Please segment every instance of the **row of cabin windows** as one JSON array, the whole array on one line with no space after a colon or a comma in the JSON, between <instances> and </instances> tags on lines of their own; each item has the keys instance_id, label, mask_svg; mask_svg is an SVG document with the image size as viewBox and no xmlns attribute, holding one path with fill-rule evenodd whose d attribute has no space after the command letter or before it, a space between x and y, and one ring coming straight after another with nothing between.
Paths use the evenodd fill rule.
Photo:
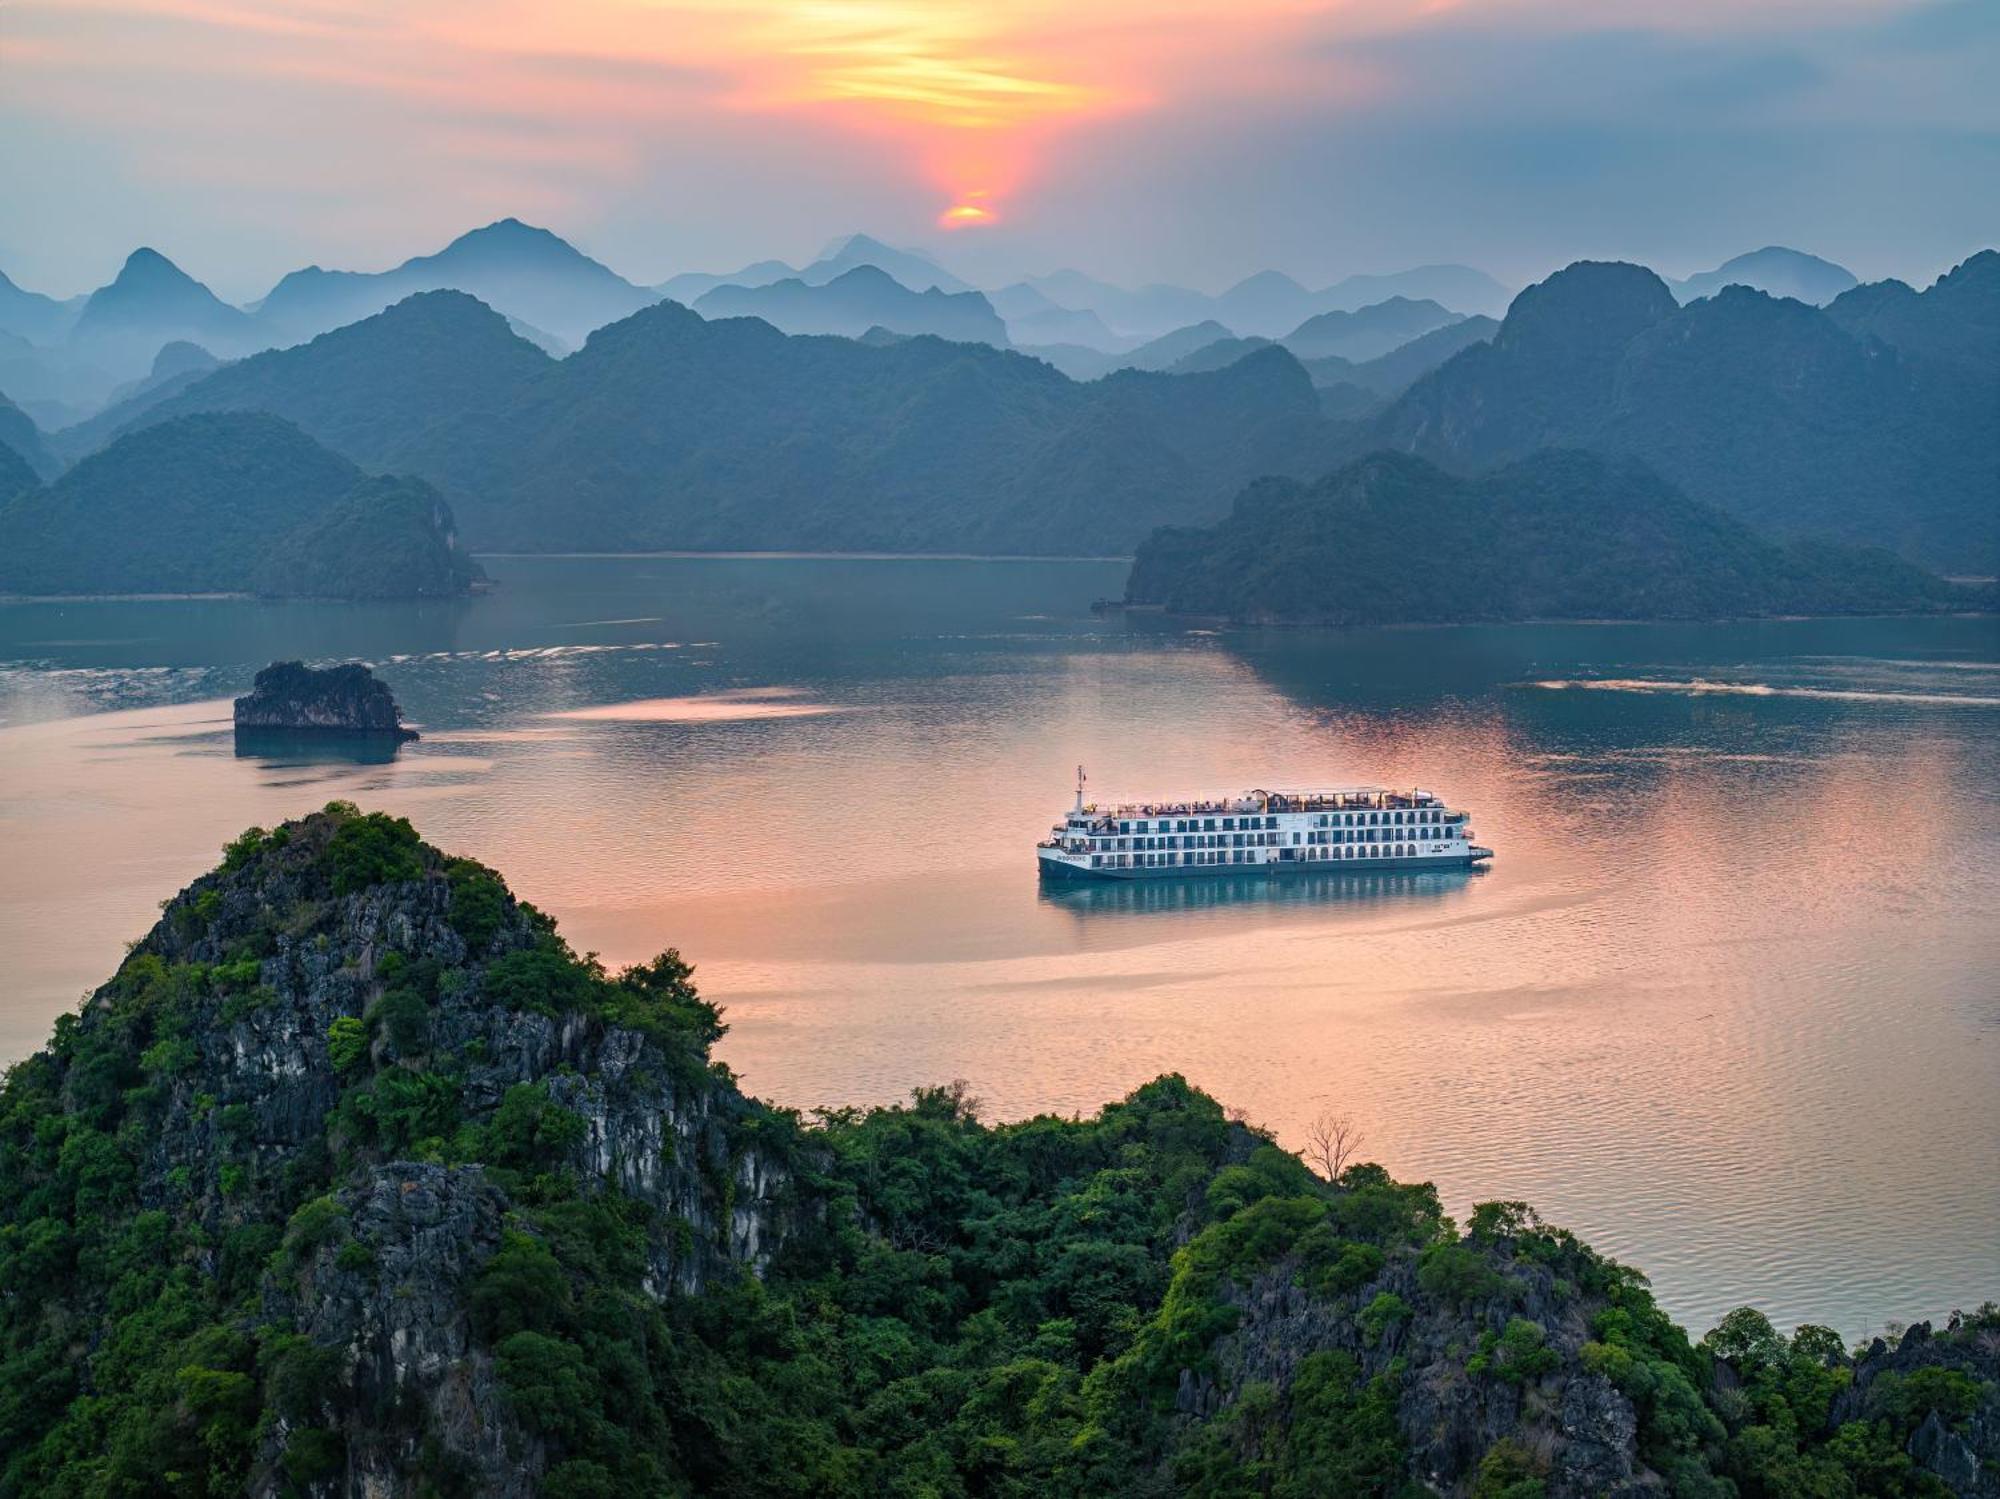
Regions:
<instances>
[{"instance_id":1,"label":"row of cabin windows","mask_svg":"<svg viewBox=\"0 0 2000 1499\"><path fill-rule=\"evenodd\" d=\"M1156 826L1150 820L1120 821L1116 830L1121 834L1216 832L1231 832L1256 829L1277 829L1279 819L1274 815L1213 818L1160 818ZM1320 814L1314 824L1319 827L1408 826L1437 824L1445 821L1446 813L1440 808L1385 812L1359 812Z\"/></svg>"},{"instance_id":2,"label":"row of cabin windows","mask_svg":"<svg viewBox=\"0 0 2000 1499\"><path fill-rule=\"evenodd\" d=\"M1250 850L1226 849L1093 854L1090 868L1182 867L1257 862ZM1394 858L1417 856L1421 851L1417 844L1400 843L1386 846L1362 847L1355 844L1301 848L1299 856L1302 861L1330 861L1359 858Z\"/></svg>"},{"instance_id":3,"label":"row of cabin windows","mask_svg":"<svg viewBox=\"0 0 2000 1499\"><path fill-rule=\"evenodd\" d=\"M1129 851L1171 851L1272 846L1280 842L1283 835L1262 833L1165 835L1125 838L1095 835L1086 841L1092 851L1118 852ZM1395 835L1382 829L1357 829L1350 833L1342 828L1291 833L1290 840L1293 845L1306 844L1383 843Z\"/></svg>"}]
</instances>

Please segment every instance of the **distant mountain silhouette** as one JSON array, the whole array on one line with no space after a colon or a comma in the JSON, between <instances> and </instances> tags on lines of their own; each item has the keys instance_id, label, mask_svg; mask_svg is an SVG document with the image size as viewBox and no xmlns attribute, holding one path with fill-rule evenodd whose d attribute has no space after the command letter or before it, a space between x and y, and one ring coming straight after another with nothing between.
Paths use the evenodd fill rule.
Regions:
<instances>
[{"instance_id":1,"label":"distant mountain silhouette","mask_svg":"<svg viewBox=\"0 0 2000 1499\"><path fill-rule=\"evenodd\" d=\"M935 289L913 291L874 265L859 265L818 286L796 278L754 288L723 286L700 297L694 309L707 318L758 317L787 333L858 336L874 326L912 335L929 334L957 341L988 343L1004 347L1009 343L1006 327L982 294L975 292L949 293Z\"/></svg>"},{"instance_id":2,"label":"distant mountain silhouette","mask_svg":"<svg viewBox=\"0 0 2000 1499\"><path fill-rule=\"evenodd\" d=\"M1908 355L1945 361L1992 375L2000 373L2000 252L1987 250L1974 255L1919 294L1902 282L1891 280L1858 287L1840 296L1827 309L1827 316L1850 333L1874 337Z\"/></svg>"},{"instance_id":3,"label":"distant mountain silhouette","mask_svg":"<svg viewBox=\"0 0 2000 1499\"><path fill-rule=\"evenodd\" d=\"M1391 396L1458 350L1491 335L1499 324L1487 318L1463 319L1433 304L1394 299L1373 309L1319 315L1281 341L1297 355L1317 385L1327 387L1353 380L1365 391ZM1148 369L1183 374L1221 369L1275 341L1261 336L1239 337L1219 321L1204 320L1115 354L1078 345L1031 345L1022 350L1046 360L1076 380L1096 379L1118 368ZM1310 352L1315 348L1344 346L1369 352L1359 357ZM1383 363L1364 376L1354 373L1379 359ZM1461 335L1446 331L1462 322L1472 325ZM1398 329L1427 329L1429 333L1399 334ZM1356 404L1346 402L1342 414L1352 414Z\"/></svg>"},{"instance_id":4,"label":"distant mountain silhouette","mask_svg":"<svg viewBox=\"0 0 2000 1499\"><path fill-rule=\"evenodd\" d=\"M1213 317L1243 335L1261 335L1275 338L1298 326L1318 310L1313 294L1293 278L1269 269L1243 279L1215 298Z\"/></svg>"},{"instance_id":5,"label":"distant mountain silhouette","mask_svg":"<svg viewBox=\"0 0 2000 1499\"><path fill-rule=\"evenodd\" d=\"M1274 341L1263 337L1217 339L1183 356L1166 367L1167 372L1178 375L1203 373L1226 368L1244 358L1263 349L1274 346Z\"/></svg>"},{"instance_id":6,"label":"distant mountain silhouette","mask_svg":"<svg viewBox=\"0 0 2000 1499\"><path fill-rule=\"evenodd\" d=\"M1695 502L1634 461L1550 449L1475 478L1459 478L1411 455L1376 453L1311 484L1267 479L1248 487L1225 520L1208 529L1163 529L1138 549L1127 590L1129 600L1242 620L1368 625L1552 618L1694 618L1781 613L1871 612L1949 607L1969 596L1885 552L1811 543L1786 550L1714 508Z\"/></svg>"},{"instance_id":7,"label":"distant mountain silhouette","mask_svg":"<svg viewBox=\"0 0 2000 1499\"><path fill-rule=\"evenodd\" d=\"M1030 317L1050 312L1069 311L1040 290L1023 281L1009 284L985 293L989 302L1003 319L1011 320Z\"/></svg>"},{"instance_id":8,"label":"distant mountain silhouette","mask_svg":"<svg viewBox=\"0 0 2000 1499\"><path fill-rule=\"evenodd\" d=\"M249 317L239 309L221 301L208 289L151 248L140 248L127 259L115 281L90 294L70 332L69 343L88 358L117 374L135 376L149 370L161 346L183 339L222 353L237 353L255 345L258 337Z\"/></svg>"},{"instance_id":9,"label":"distant mountain silhouette","mask_svg":"<svg viewBox=\"0 0 2000 1499\"><path fill-rule=\"evenodd\" d=\"M157 352L146 375L119 388L112 397L114 403L133 400L174 381L183 385L217 368L224 362L199 344L186 340L175 340L163 345Z\"/></svg>"},{"instance_id":10,"label":"distant mountain silhouette","mask_svg":"<svg viewBox=\"0 0 2000 1499\"><path fill-rule=\"evenodd\" d=\"M1046 310L1005 318L1010 340L1016 344L1067 344L1107 351L1123 348L1128 341L1111 332L1094 311L1072 310L1052 306Z\"/></svg>"},{"instance_id":11,"label":"distant mountain silhouette","mask_svg":"<svg viewBox=\"0 0 2000 1499\"><path fill-rule=\"evenodd\" d=\"M1070 269L1045 276L1027 276L1024 283L1062 307L1094 311L1115 333L1152 336L1215 317L1215 299L1197 291L1171 285L1153 284L1130 290L1105 283Z\"/></svg>"},{"instance_id":12,"label":"distant mountain silhouette","mask_svg":"<svg viewBox=\"0 0 2000 1499\"><path fill-rule=\"evenodd\" d=\"M1613 396L1613 375L1632 338L1678 310L1672 295L1656 275L1643 267L1620 263L1579 262L1520 293L1492 340L1464 351L1410 389L1370 436L1386 446L1410 450L1448 462L1485 464L1523 456L1543 446L1574 444L1607 416Z\"/></svg>"},{"instance_id":13,"label":"distant mountain silhouette","mask_svg":"<svg viewBox=\"0 0 2000 1499\"><path fill-rule=\"evenodd\" d=\"M699 297L720 286L731 285L751 287L764 286L783 279L799 279L799 269L781 260L765 260L751 264L733 273L713 273L693 272L681 273L652 288L660 297L691 306Z\"/></svg>"},{"instance_id":14,"label":"distant mountain silhouette","mask_svg":"<svg viewBox=\"0 0 2000 1499\"><path fill-rule=\"evenodd\" d=\"M1401 297L1416 301L1431 300L1458 314L1499 313L1508 303L1507 291L1485 273L1459 265L1432 265L1392 274L1351 276L1315 293L1279 271L1265 271L1244 279L1217 297L1171 285L1149 285L1132 292L1071 270L1026 278L1024 285L1066 308L1093 310L1116 333L1154 335L1207 320L1220 321L1239 334L1278 337L1324 311L1353 311Z\"/></svg>"},{"instance_id":15,"label":"distant mountain silhouette","mask_svg":"<svg viewBox=\"0 0 2000 1499\"><path fill-rule=\"evenodd\" d=\"M1398 296L1355 311L1331 311L1314 315L1279 340L1301 359L1334 355L1357 362L1378 358L1435 329L1464 320L1461 315L1431 300L1413 300Z\"/></svg>"},{"instance_id":16,"label":"distant mountain silhouette","mask_svg":"<svg viewBox=\"0 0 2000 1499\"><path fill-rule=\"evenodd\" d=\"M1238 336L1232 328L1214 320L1205 320L1166 333L1139 346L1114 361L1114 366L1143 370L1164 370L1218 341L1236 341Z\"/></svg>"},{"instance_id":17,"label":"distant mountain silhouette","mask_svg":"<svg viewBox=\"0 0 2000 1499\"><path fill-rule=\"evenodd\" d=\"M462 592L481 573L457 544L448 506L428 487L415 480L367 480L354 464L326 449L288 422L263 413L203 414L151 426L84 460L46 488L19 494L0 506L0 590L27 593L81 593L258 591L350 597L427 596Z\"/></svg>"},{"instance_id":18,"label":"distant mountain silhouette","mask_svg":"<svg viewBox=\"0 0 2000 1499\"><path fill-rule=\"evenodd\" d=\"M4 441L0 441L0 507L16 495L37 488L42 479L22 456Z\"/></svg>"},{"instance_id":19,"label":"distant mountain silhouette","mask_svg":"<svg viewBox=\"0 0 2000 1499\"><path fill-rule=\"evenodd\" d=\"M148 413L222 366L223 362L198 345L187 341L175 341L161 347L147 376L125 383L113 391L107 405L93 416L51 434L49 446L59 459L71 462L104 446L122 431L137 424Z\"/></svg>"},{"instance_id":20,"label":"distant mountain silhouette","mask_svg":"<svg viewBox=\"0 0 2000 1499\"><path fill-rule=\"evenodd\" d=\"M552 364L542 351L513 333L498 313L463 292L439 291L415 294L385 312L291 348L267 351L212 373L136 417L139 425L199 412L267 410L291 420L329 446L363 464L377 466L421 430L451 415L503 405L523 384Z\"/></svg>"},{"instance_id":21,"label":"distant mountain silhouette","mask_svg":"<svg viewBox=\"0 0 2000 1499\"><path fill-rule=\"evenodd\" d=\"M1847 332L1831 313L1736 286L1682 308L1657 276L1639 266L1581 262L1522 292L1493 338L1458 354L1424 377L1351 440L1351 448L1392 447L1462 469L1501 463L1545 446L1578 446L1637 456L1691 495L1777 534L1813 534L1890 545L1903 555L1948 570L1991 571L2000 560L2000 424L1993 420L1992 383L1942 358L1906 353ZM1986 271L1972 263L1961 284L1968 302L1977 302Z\"/></svg>"},{"instance_id":22,"label":"distant mountain silhouette","mask_svg":"<svg viewBox=\"0 0 2000 1499\"><path fill-rule=\"evenodd\" d=\"M4 394L0 394L0 444L4 444L33 471L44 478L60 471L61 464L48 447L38 426L31 417Z\"/></svg>"},{"instance_id":23,"label":"distant mountain silhouette","mask_svg":"<svg viewBox=\"0 0 2000 1499\"><path fill-rule=\"evenodd\" d=\"M1350 311L1381 303L1393 297L1433 301L1461 314L1498 316L1504 312L1512 297L1507 288L1483 271L1459 264L1432 264L1392 273L1350 275L1315 294L1317 308L1328 311Z\"/></svg>"},{"instance_id":24,"label":"distant mountain silhouette","mask_svg":"<svg viewBox=\"0 0 2000 1499\"><path fill-rule=\"evenodd\" d=\"M82 307L82 299L61 301L18 287L5 273L0 273L0 331L13 334L32 344L49 347L59 344L67 335Z\"/></svg>"},{"instance_id":25,"label":"distant mountain silhouette","mask_svg":"<svg viewBox=\"0 0 2000 1499\"><path fill-rule=\"evenodd\" d=\"M267 343L286 344L303 340L372 315L418 292L442 289L462 291L574 347L596 327L622 317L655 300L657 293L630 283L551 232L509 217L461 236L434 255L416 257L382 273L330 271L314 266L287 274L257 307L257 318Z\"/></svg>"},{"instance_id":26,"label":"distant mountain silhouette","mask_svg":"<svg viewBox=\"0 0 2000 1499\"><path fill-rule=\"evenodd\" d=\"M810 285L824 285L861 266L873 266L910 290L921 292L933 288L946 293L965 293L975 289L949 272L923 252L896 248L864 234L852 234L828 244L819 257L799 271L796 277Z\"/></svg>"},{"instance_id":27,"label":"distant mountain silhouette","mask_svg":"<svg viewBox=\"0 0 2000 1499\"><path fill-rule=\"evenodd\" d=\"M1679 301L1684 303L1718 293L1727 285L1743 285L1776 297L1788 297L1814 305L1825 305L1857 285L1857 279L1845 268L1815 256L1783 247L1771 246L1730 259L1714 270L1697 274L1680 283L1668 283Z\"/></svg>"},{"instance_id":28,"label":"distant mountain silhouette","mask_svg":"<svg viewBox=\"0 0 2000 1499\"><path fill-rule=\"evenodd\" d=\"M1349 363L1342 377L1383 396L1396 396L1422 376L1465 348L1491 340L1501 325L1491 317L1472 316L1440 326L1372 359ZM1316 362L1307 360L1309 372Z\"/></svg>"}]
</instances>

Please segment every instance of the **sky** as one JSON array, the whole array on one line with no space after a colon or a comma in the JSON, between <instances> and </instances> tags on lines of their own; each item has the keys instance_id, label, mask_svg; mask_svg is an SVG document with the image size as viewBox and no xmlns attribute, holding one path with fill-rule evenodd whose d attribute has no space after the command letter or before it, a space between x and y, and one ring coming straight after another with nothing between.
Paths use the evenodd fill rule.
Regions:
<instances>
[{"instance_id":1,"label":"sky","mask_svg":"<svg viewBox=\"0 0 2000 1499\"><path fill-rule=\"evenodd\" d=\"M505 215L548 226L638 283L775 256L802 264L834 236L856 231L924 249L983 285L1067 266L1127 284L1164 279L1214 290L1270 266L1313 285L1440 260L1474 264L1517 286L1576 258L1628 258L1680 276L1771 242L1828 255L1862 275L1926 282L2000 233L2000 0L928 0L0 0L0 268L23 286L67 296L106 282L135 245L151 244L233 301L254 298L298 265L378 270Z\"/></svg>"}]
</instances>

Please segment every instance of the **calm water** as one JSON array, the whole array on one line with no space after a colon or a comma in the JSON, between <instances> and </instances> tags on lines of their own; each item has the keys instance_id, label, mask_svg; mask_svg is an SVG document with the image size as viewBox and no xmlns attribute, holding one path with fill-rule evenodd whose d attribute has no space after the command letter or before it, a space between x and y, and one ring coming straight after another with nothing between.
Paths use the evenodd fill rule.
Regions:
<instances>
[{"instance_id":1,"label":"calm water","mask_svg":"<svg viewBox=\"0 0 2000 1499\"><path fill-rule=\"evenodd\" d=\"M1213 634L1147 618L1094 620L1083 605L1121 584L1116 564L629 558L496 560L500 591L463 607L354 607L190 601L0 606L0 1058L25 1054L233 833L343 797L406 814L437 844L484 858L614 964L681 946L734 1026L719 1050L753 1091L790 1105L893 1100L915 1084L967 1077L993 1116L1091 1109L1161 1071L1178 1070L1294 1143L1319 1111L1350 1111L1398 1176L1435 1179L1451 1207L1516 1196L1651 1274L1668 1308L1699 1331L1741 1301L1854 1334L2000 1294L2000 628L1989 620ZM1425 785L1468 807L1497 860L1485 873L1040 892L1031 847L1066 802L1079 760L1100 792L1218 791L1338 780ZM285 749L238 758L225 699L279 655L372 659L426 735L384 764Z\"/></svg>"}]
</instances>

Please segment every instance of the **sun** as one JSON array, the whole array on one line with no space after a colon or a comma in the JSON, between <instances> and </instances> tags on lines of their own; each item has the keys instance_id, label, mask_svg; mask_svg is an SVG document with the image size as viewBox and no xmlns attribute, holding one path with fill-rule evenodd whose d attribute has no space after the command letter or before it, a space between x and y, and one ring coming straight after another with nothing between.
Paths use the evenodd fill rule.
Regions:
<instances>
[{"instance_id":1,"label":"sun","mask_svg":"<svg viewBox=\"0 0 2000 1499\"><path fill-rule=\"evenodd\" d=\"M997 216L993 209L976 203L960 202L947 207L938 215L937 226L947 230L953 230L987 226L997 222Z\"/></svg>"}]
</instances>

